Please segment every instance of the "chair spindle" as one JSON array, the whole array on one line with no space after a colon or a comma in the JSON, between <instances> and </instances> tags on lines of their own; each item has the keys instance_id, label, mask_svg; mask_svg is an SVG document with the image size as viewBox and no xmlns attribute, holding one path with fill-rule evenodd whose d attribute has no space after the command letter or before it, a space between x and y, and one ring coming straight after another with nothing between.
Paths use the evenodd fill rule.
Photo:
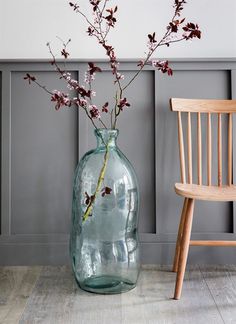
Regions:
<instances>
[{"instance_id":1,"label":"chair spindle","mask_svg":"<svg viewBox=\"0 0 236 324\"><path fill-rule=\"evenodd\" d=\"M222 122L221 113L218 113L218 186L222 186Z\"/></svg>"},{"instance_id":2,"label":"chair spindle","mask_svg":"<svg viewBox=\"0 0 236 324\"><path fill-rule=\"evenodd\" d=\"M228 120L228 185L232 185L232 113L229 113Z\"/></svg>"},{"instance_id":3,"label":"chair spindle","mask_svg":"<svg viewBox=\"0 0 236 324\"><path fill-rule=\"evenodd\" d=\"M184 144L183 137L182 120L181 116L181 112L179 110L178 112L178 133L179 147L180 163L180 167L181 179L182 183L186 183L186 178L185 161Z\"/></svg>"},{"instance_id":4,"label":"chair spindle","mask_svg":"<svg viewBox=\"0 0 236 324\"><path fill-rule=\"evenodd\" d=\"M207 120L207 182L208 186L211 186L211 182L212 166L212 138L211 121L211 113L208 113Z\"/></svg>"},{"instance_id":5,"label":"chair spindle","mask_svg":"<svg viewBox=\"0 0 236 324\"><path fill-rule=\"evenodd\" d=\"M187 137L188 155L188 183L191 184L192 184L192 144L191 127L191 114L192 113L188 112L188 116L187 133Z\"/></svg>"},{"instance_id":6,"label":"chair spindle","mask_svg":"<svg viewBox=\"0 0 236 324\"><path fill-rule=\"evenodd\" d=\"M202 185L202 140L201 123L201 116L200 112L198 112L197 127L197 141L198 159L198 185Z\"/></svg>"}]
</instances>

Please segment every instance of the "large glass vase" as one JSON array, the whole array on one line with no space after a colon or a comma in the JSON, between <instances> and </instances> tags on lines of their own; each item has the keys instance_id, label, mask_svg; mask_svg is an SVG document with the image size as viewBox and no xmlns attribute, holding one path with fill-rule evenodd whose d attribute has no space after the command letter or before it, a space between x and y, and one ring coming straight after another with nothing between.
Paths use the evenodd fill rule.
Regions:
<instances>
[{"instance_id":1,"label":"large glass vase","mask_svg":"<svg viewBox=\"0 0 236 324\"><path fill-rule=\"evenodd\" d=\"M97 148L86 153L80 162L76 170L75 175L73 193L72 224L70 242L70 253L74 274L77 282L81 289L95 293L110 294L125 292L135 287L138 277L140 265L139 260L139 247L137 230L139 198L139 194L137 180L134 170L131 164L117 146L116 141L118 134L118 130L97 129L95 133L97 140Z\"/></svg>"}]
</instances>

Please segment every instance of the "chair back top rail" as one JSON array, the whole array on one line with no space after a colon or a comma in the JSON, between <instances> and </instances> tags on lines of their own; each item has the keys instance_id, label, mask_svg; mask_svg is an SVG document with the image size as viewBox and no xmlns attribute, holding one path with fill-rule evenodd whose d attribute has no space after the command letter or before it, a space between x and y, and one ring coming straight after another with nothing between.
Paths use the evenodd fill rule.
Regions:
<instances>
[{"instance_id":1,"label":"chair back top rail","mask_svg":"<svg viewBox=\"0 0 236 324\"><path fill-rule=\"evenodd\" d=\"M175 98L171 98L170 101L170 106L172 111L188 112L217 113L235 113L236 111L236 100L229 100L207 99L189 99Z\"/></svg>"}]
</instances>

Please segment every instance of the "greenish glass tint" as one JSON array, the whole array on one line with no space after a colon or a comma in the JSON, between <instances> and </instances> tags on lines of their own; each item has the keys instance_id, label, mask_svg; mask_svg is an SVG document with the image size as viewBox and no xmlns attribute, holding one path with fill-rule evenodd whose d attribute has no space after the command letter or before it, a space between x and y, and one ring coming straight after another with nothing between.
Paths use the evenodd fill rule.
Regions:
<instances>
[{"instance_id":1,"label":"greenish glass tint","mask_svg":"<svg viewBox=\"0 0 236 324\"><path fill-rule=\"evenodd\" d=\"M139 255L139 246L137 230L139 202L139 193L137 179L132 165L116 145L116 141L118 134L118 130L112 130L100 129L94 131L97 138L97 148L86 153L80 162L76 170L75 175L73 192L72 223L70 242L70 253L73 270L77 282L80 288L87 291L104 294L114 294L127 291L135 287L138 278L140 266ZM107 150L107 162L103 179L102 184L93 203L91 212L87 219L83 221L84 214L88 206L88 201L86 201L86 192L88 196L94 195L98 182L99 176L104 165ZM105 186L111 189L110 194L102 195L102 190Z\"/></svg>"}]
</instances>

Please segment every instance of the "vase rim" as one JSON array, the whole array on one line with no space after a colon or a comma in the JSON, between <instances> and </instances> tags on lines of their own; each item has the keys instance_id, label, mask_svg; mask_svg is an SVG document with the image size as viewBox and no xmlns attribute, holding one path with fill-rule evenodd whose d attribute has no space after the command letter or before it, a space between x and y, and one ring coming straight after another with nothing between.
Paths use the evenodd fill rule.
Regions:
<instances>
[{"instance_id":1,"label":"vase rim","mask_svg":"<svg viewBox=\"0 0 236 324\"><path fill-rule=\"evenodd\" d=\"M119 131L118 129L108 128L96 128L95 131L100 131L98 132L103 131L108 132L112 131L110 132L116 131L114 132Z\"/></svg>"},{"instance_id":2,"label":"vase rim","mask_svg":"<svg viewBox=\"0 0 236 324\"><path fill-rule=\"evenodd\" d=\"M119 131L118 129L110 129L112 128L107 129L103 128L99 128L94 130L95 134L107 134L107 133L111 135L113 134L114 136L117 135L118 135Z\"/></svg>"},{"instance_id":3,"label":"vase rim","mask_svg":"<svg viewBox=\"0 0 236 324\"><path fill-rule=\"evenodd\" d=\"M99 128L101 129L96 129L95 128L94 133L97 139L97 147L105 146L106 145L109 143L109 147L115 147L116 145L116 140L118 136L119 132L119 130L117 129L109 129Z\"/></svg>"}]
</instances>

